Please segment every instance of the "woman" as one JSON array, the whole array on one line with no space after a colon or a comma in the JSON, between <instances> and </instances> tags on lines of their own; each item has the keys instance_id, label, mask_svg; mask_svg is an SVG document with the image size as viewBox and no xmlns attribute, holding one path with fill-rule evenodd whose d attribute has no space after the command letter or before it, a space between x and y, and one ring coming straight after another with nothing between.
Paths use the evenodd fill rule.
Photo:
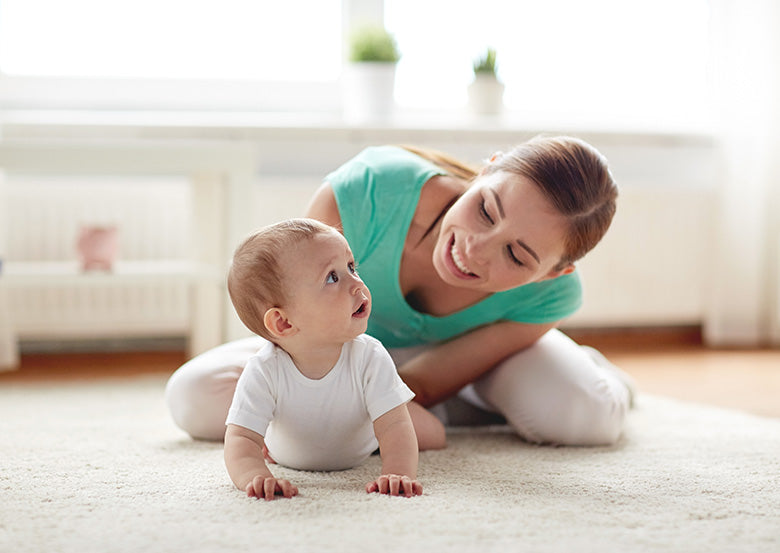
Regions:
<instances>
[{"instance_id":1,"label":"woman","mask_svg":"<svg viewBox=\"0 0 780 553\"><path fill-rule=\"evenodd\" d=\"M632 397L629 379L592 349L579 346L555 328L581 305L581 287L574 263L594 247L606 232L614 215L617 189L603 156L587 143L571 137L533 139L506 153L498 153L478 172L444 155L397 147L369 148L331 174L313 197L306 215L342 229L354 253L360 275L372 293L374 305L368 331L390 350L403 380L416 394L415 401L447 422L464 423L464 417L479 420L478 414L500 413L525 441L566 445L605 445L617 441ZM224 419L245 360L262 345L258 338L249 338L221 346L192 359L172 376L165 393L175 422L195 438L222 439Z\"/></svg>"}]
</instances>

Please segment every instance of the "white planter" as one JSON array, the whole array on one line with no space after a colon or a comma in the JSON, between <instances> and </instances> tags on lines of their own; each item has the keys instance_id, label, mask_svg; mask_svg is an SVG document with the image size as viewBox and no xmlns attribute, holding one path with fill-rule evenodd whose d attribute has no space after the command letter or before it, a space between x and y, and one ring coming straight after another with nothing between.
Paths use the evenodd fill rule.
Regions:
<instances>
[{"instance_id":1,"label":"white planter","mask_svg":"<svg viewBox=\"0 0 780 553\"><path fill-rule=\"evenodd\" d=\"M359 62L347 64L344 71L342 83L343 101L343 113L346 121L352 123L366 123L387 121L392 118L394 107L394 89L396 64L383 62Z\"/></svg>"},{"instance_id":2,"label":"white planter","mask_svg":"<svg viewBox=\"0 0 780 553\"><path fill-rule=\"evenodd\" d=\"M501 113L503 109L503 102L504 84L491 75L476 74L474 81L468 86L469 107L472 112L478 115L497 115Z\"/></svg>"}]
</instances>

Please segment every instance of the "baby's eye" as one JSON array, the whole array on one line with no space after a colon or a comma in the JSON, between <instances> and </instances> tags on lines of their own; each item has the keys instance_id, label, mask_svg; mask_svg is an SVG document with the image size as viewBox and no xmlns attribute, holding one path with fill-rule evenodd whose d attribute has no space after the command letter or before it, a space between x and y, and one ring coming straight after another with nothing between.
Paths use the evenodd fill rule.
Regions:
<instances>
[{"instance_id":1,"label":"baby's eye","mask_svg":"<svg viewBox=\"0 0 780 553\"><path fill-rule=\"evenodd\" d=\"M326 279L326 283L337 283L339 279L338 275L335 271L331 271L327 276Z\"/></svg>"},{"instance_id":2,"label":"baby's eye","mask_svg":"<svg viewBox=\"0 0 780 553\"><path fill-rule=\"evenodd\" d=\"M351 274L357 274L357 270L354 262L350 262L348 265L348 268Z\"/></svg>"}]
</instances>

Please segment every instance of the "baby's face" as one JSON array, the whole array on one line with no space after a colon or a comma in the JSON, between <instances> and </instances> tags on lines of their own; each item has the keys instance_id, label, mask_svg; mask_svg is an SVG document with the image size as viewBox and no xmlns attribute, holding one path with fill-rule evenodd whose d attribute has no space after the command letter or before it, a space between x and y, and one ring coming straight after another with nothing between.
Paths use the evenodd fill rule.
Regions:
<instances>
[{"instance_id":1,"label":"baby's face","mask_svg":"<svg viewBox=\"0 0 780 553\"><path fill-rule=\"evenodd\" d=\"M371 309L371 297L368 289L357 274L352 253L344 237L335 230L301 242L284 254L282 261L283 265L284 285L288 295L285 310L292 323L299 328L302 337L316 344L344 343L365 332Z\"/></svg>"}]
</instances>

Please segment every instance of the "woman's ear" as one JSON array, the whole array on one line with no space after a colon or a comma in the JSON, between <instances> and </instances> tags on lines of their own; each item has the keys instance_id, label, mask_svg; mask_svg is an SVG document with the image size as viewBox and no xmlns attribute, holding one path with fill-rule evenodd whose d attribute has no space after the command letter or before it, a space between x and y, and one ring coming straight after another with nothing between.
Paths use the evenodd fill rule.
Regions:
<instances>
[{"instance_id":1,"label":"woman's ear","mask_svg":"<svg viewBox=\"0 0 780 553\"><path fill-rule=\"evenodd\" d=\"M499 151L495 151L487 160L485 160L484 164L480 170L478 175L483 175L486 173L489 166L503 156L503 152Z\"/></svg>"},{"instance_id":2,"label":"woman's ear","mask_svg":"<svg viewBox=\"0 0 780 553\"><path fill-rule=\"evenodd\" d=\"M554 268L544 276L541 280L546 280L556 278L560 276L572 273L576 268L576 267L572 262L561 268Z\"/></svg>"},{"instance_id":3,"label":"woman's ear","mask_svg":"<svg viewBox=\"0 0 780 553\"><path fill-rule=\"evenodd\" d=\"M297 328L293 326L282 309L275 307L267 310L263 318L263 321L266 328L274 337L280 338L289 337L297 332Z\"/></svg>"}]
</instances>

